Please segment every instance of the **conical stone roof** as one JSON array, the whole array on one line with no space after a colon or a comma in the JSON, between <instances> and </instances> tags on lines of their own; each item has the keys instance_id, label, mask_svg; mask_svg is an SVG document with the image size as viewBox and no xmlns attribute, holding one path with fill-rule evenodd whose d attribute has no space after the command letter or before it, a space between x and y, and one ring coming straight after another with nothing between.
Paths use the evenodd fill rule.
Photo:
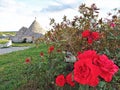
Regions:
<instances>
[{"instance_id":1,"label":"conical stone roof","mask_svg":"<svg viewBox=\"0 0 120 90\"><path fill-rule=\"evenodd\" d=\"M17 36L21 35L19 36L24 35L24 33L29 29L27 27L24 27L20 28L18 32L16 34Z\"/></svg>"},{"instance_id":2,"label":"conical stone roof","mask_svg":"<svg viewBox=\"0 0 120 90\"><path fill-rule=\"evenodd\" d=\"M24 41L25 38L28 42L29 42L33 41L41 37L42 37L45 32L45 31L36 20L36 17L35 19L32 24L31 24L29 28L23 27L17 32L15 36L10 39L14 42L20 42ZM34 39L33 40L33 38L34 38Z\"/></svg>"},{"instance_id":3,"label":"conical stone roof","mask_svg":"<svg viewBox=\"0 0 120 90\"><path fill-rule=\"evenodd\" d=\"M31 25L30 24L29 31L35 33L39 33L43 34L45 31L36 20L36 18Z\"/></svg>"}]
</instances>

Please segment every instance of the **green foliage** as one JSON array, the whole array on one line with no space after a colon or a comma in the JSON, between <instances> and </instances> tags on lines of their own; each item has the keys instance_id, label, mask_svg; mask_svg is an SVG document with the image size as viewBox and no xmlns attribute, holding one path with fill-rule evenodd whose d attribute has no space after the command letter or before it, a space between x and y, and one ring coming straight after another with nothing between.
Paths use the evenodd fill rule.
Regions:
<instances>
[{"instance_id":1,"label":"green foliage","mask_svg":"<svg viewBox=\"0 0 120 90\"><path fill-rule=\"evenodd\" d=\"M54 81L57 75L63 73L61 74L66 74L66 72L71 72L69 71L68 71L66 66L70 64L66 63L65 64L64 58L64 54L61 52L57 52L57 48L55 48L55 50L53 52L49 53L44 51L44 56L40 58L34 63L29 63L27 68L26 68L24 72L25 72L24 78L25 77L26 77L28 82L28 84L27 84L24 86L20 88L22 89L26 87L28 87L28 85L30 81L33 81L32 85L29 87L36 89L43 90L47 90L49 87L49 90L55 90L59 87L56 87L56 85ZM65 87L63 88L67 88L69 87ZM43 52L42 49L41 52Z\"/></svg>"}]
</instances>

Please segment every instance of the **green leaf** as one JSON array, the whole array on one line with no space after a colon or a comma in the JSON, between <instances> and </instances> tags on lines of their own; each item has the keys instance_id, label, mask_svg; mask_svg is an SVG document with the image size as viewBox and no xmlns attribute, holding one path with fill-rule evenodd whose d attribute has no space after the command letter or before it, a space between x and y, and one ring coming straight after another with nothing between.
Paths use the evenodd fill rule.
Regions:
<instances>
[{"instance_id":1,"label":"green leaf","mask_svg":"<svg viewBox=\"0 0 120 90\"><path fill-rule=\"evenodd\" d=\"M98 86L102 88L104 87L106 83L104 81L100 81L100 82Z\"/></svg>"},{"instance_id":2,"label":"green leaf","mask_svg":"<svg viewBox=\"0 0 120 90\"><path fill-rule=\"evenodd\" d=\"M108 55L110 55L110 53L108 49L106 47L105 49L105 53Z\"/></svg>"}]
</instances>

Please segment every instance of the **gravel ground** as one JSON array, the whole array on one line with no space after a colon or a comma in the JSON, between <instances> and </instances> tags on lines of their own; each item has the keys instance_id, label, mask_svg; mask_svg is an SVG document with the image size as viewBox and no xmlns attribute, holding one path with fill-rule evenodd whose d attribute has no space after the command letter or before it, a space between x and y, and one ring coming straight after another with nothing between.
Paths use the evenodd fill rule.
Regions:
<instances>
[{"instance_id":1,"label":"gravel ground","mask_svg":"<svg viewBox=\"0 0 120 90\"><path fill-rule=\"evenodd\" d=\"M7 48L0 48L0 55L12 52L22 50L30 48L28 47L9 47Z\"/></svg>"}]
</instances>

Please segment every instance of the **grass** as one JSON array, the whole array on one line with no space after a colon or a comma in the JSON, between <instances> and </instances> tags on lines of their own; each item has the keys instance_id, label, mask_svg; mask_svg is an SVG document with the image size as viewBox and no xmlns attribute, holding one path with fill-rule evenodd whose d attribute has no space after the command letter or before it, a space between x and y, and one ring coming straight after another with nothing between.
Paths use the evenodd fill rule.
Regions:
<instances>
[{"instance_id":1,"label":"grass","mask_svg":"<svg viewBox=\"0 0 120 90\"><path fill-rule=\"evenodd\" d=\"M9 31L5 31L7 32L0 32L0 35L4 35L2 34L9 35L15 35L17 33L14 31L9 32L11 31Z\"/></svg>"},{"instance_id":2,"label":"grass","mask_svg":"<svg viewBox=\"0 0 120 90\"><path fill-rule=\"evenodd\" d=\"M0 44L4 44L8 42L8 40L6 39L0 39Z\"/></svg>"},{"instance_id":3,"label":"grass","mask_svg":"<svg viewBox=\"0 0 120 90\"><path fill-rule=\"evenodd\" d=\"M31 43L12 43L12 46L14 47L18 47L31 46L35 46L35 44Z\"/></svg>"},{"instance_id":4,"label":"grass","mask_svg":"<svg viewBox=\"0 0 120 90\"><path fill-rule=\"evenodd\" d=\"M26 82L26 78L25 80L24 73L25 75L24 71L27 66L26 62L25 64L25 60L27 57L31 57L33 58L33 62L34 62L40 58L39 54L40 52L41 51L46 52L46 47L48 47L44 44L40 44L39 48L33 47L26 50L19 51L10 53L8 54L0 55L0 90L17 90L20 86L25 84Z\"/></svg>"}]
</instances>

